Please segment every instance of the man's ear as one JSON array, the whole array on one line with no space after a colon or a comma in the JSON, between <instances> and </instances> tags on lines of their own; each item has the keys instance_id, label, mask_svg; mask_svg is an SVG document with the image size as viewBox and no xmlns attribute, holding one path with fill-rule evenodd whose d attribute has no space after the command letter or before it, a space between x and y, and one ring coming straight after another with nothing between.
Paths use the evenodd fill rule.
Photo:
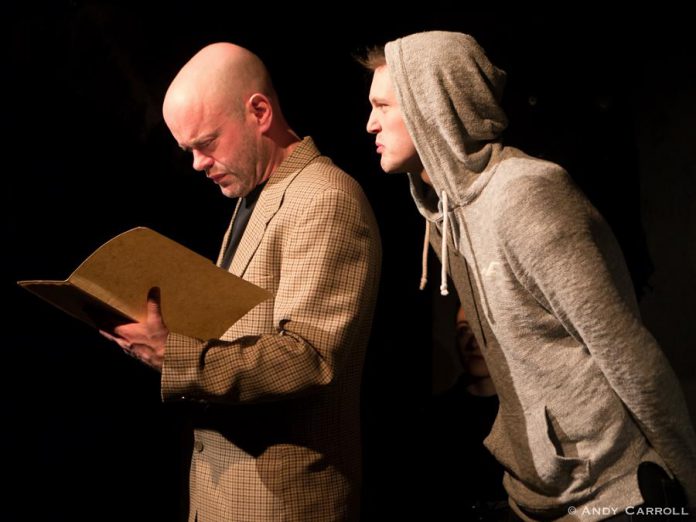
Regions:
<instances>
[{"instance_id":1,"label":"man's ear","mask_svg":"<svg viewBox=\"0 0 696 522\"><path fill-rule=\"evenodd\" d=\"M248 108L252 118L254 118L261 132L265 132L270 128L273 117L273 112L272 105L268 97L260 93L255 93L248 99Z\"/></svg>"}]
</instances>

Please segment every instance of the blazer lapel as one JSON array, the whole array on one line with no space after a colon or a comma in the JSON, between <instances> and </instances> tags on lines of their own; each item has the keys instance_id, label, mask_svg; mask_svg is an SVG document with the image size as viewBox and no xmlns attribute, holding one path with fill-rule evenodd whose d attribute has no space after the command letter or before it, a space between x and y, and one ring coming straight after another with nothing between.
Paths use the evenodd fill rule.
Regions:
<instances>
[{"instance_id":1,"label":"blazer lapel","mask_svg":"<svg viewBox=\"0 0 696 522\"><path fill-rule=\"evenodd\" d=\"M310 137L306 137L271 175L260 195L230 266L230 272L238 276L242 277L248 266L251 259L258 248L271 218L276 214L280 207L286 190L292 181L307 164L320 154ZM218 262L220 263L224 249L229 239L231 224L226 235Z\"/></svg>"}]
</instances>

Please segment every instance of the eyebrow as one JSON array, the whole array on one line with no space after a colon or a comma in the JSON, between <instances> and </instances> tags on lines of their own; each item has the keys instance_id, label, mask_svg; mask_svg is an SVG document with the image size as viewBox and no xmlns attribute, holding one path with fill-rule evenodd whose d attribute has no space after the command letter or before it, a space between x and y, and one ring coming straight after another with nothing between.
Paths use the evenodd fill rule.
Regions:
<instances>
[{"instance_id":1,"label":"eyebrow","mask_svg":"<svg viewBox=\"0 0 696 522\"><path fill-rule=\"evenodd\" d=\"M375 103L388 103L388 101L386 98L379 96L371 96L367 98L369 99L369 101L374 104Z\"/></svg>"}]
</instances>

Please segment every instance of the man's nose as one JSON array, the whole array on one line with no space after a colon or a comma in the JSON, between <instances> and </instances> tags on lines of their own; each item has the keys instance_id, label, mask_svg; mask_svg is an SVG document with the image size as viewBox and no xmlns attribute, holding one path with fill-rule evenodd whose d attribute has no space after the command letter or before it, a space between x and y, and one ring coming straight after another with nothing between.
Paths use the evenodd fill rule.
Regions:
<instances>
[{"instance_id":1,"label":"man's nose","mask_svg":"<svg viewBox=\"0 0 696 522\"><path fill-rule=\"evenodd\" d=\"M377 120L375 116L375 110L373 109L370 113L367 124L366 128L367 132L371 134L375 134L380 131L380 127Z\"/></svg>"},{"instance_id":2,"label":"man's nose","mask_svg":"<svg viewBox=\"0 0 696 522\"><path fill-rule=\"evenodd\" d=\"M202 153L194 149L192 152L193 154L193 166L194 170L199 171L204 171L208 169L213 166L214 162L213 158Z\"/></svg>"}]
</instances>

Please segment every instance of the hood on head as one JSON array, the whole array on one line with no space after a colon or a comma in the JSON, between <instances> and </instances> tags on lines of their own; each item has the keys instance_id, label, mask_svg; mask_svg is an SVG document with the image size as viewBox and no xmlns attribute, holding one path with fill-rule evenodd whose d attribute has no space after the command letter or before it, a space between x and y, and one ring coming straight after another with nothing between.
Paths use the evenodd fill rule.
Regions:
<instances>
[{"instance_id":1,"label":"hood on head","mask_svg":"<svg viewBox=\"0 0 696 522\"><path fill-rule=\"evenodd\" d=\"M501 148L499 141L500 135L507 125L507 118L500 105L506 73L493 65L473 37L458 32L433 31L414 34L386 43L385 50L387 65L406 124L417 151L438 195L444 190L448 192L450 205L460 206L474 199L486 184ZM422 213L432 220L438 212L427 204L423 197L422 182L417 173L409 173L414 197Z\"/></svg>"}]
</instances>

